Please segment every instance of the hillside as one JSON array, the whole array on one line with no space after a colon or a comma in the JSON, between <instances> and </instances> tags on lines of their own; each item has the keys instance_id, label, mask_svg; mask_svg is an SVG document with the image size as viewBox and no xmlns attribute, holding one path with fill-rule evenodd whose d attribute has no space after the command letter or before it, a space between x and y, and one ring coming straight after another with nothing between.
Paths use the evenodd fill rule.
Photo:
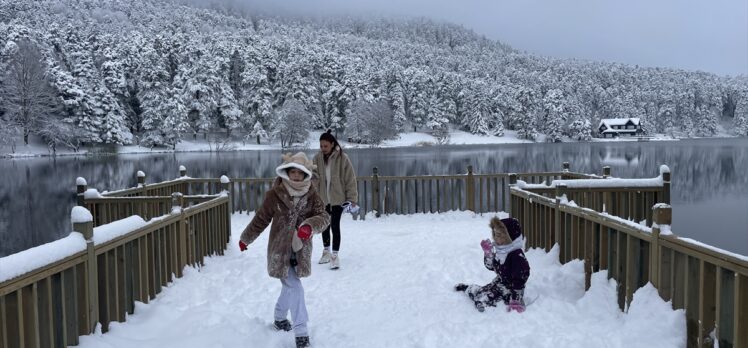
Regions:
<instances>
[{"instance_id":1,"label":"hillside","mask_svg":"<svg viewBox=\"0 0 748 348\"><path fill-rule=\"evenodd\" d=\"M83 144L140 144L146 146L174 146L183 136L222 132L228 136L262 142L283 137L282 142L291 143L306 129L334 129L338 135L374 144L407 130L429 131L440 137L451 128L477 134L502 136L505 129L515 130L521 138L555 141L565 138L589 140L601 118L640 117L646 131L685 137L716 135L723 126L732 134L748 136L748 79L663 68L641 68L627 65L557 59L529 55L455 25L418 18L412 19L330 17L326 18L289 18L224 7L198 7L176 1L143 0L135 2L97 0L16 1L0 0L0 72L0 111L4 139L19 139L28 134L40 135L51 146L77 147ZM50 96L34 115L21 117L18 89L11 73L20 64L31 64L37 56L51 89L41 94Z\"/></svg>"}]
</instances>

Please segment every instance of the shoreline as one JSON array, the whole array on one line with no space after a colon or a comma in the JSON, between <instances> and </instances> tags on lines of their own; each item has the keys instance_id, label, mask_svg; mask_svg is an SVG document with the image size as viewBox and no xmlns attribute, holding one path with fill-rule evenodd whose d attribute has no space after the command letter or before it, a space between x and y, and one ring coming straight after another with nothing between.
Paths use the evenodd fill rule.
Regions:
<instances>
[{"instance_id":1,"label":"shoreline","mask_svg":"<svg viewBox=\"0 0 748 348\"><path fill-rule=\"evenodd\" d=\"M310 146L312 138L316 138L321 132L310 132L310 137L304 145L287 148L282 148L278 143L262 144L242 144L242 142L234 142L230 144L230 148L219 150L212 149L208 142L202 142L184 141L179 144L184 144L181 149L177 144L177 149L157 148L152 149L135 145L117 145L117 152L109 152L91 151L84 149L78 152L66 151L55 154L39 151L47 148L40 146L36 146L37 152L15 153L0 153L0 159L6 160L61 157L84 157L129 155L190 153L220 153L266 151L299 151L315 149ZM404 133L401 139L390 141L376 146L339 141L344 148L351 149L391 149L402 148L462 146L501 145L532 144L550 144L542 141L531 141L517 138L514 134L506 135L502 137L492 137L473 135L468 135L473 138L486 138L493 141L480 142L475 139L467 139L472 141L457 141L446 144L437 144L433 138L430 140L423 136L432 136L422 133ZM638 138L594 138L588 141L564 141L556 144L581 143L599 143L640 142L671 142L685 140L724 139L740 139L735 136L722 135L713 137L675 138L668 137Z\"/></svg>"}]
</instances>

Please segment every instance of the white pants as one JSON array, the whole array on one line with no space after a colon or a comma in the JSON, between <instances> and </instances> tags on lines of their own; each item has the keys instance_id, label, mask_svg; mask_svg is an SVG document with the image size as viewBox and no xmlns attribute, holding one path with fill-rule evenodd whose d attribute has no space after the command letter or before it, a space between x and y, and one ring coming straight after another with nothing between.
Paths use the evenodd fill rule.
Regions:
<instances>
[{"instance_id":1,"label":"white pants","mask_svg":"<svg viewBox=\"0 0 748 348\"><path fill-rule=\"evenodd\" d=\"M296 337L303 336L308 336L307 325L308 317L304 295L304 290L300 279L297 275L294 267L289 267L288 275L285 279L281 279L282 289L275 307L275 320L282 320L287 319L287 315L290 309L294 333Z\"/></svg>"}]
</instances>

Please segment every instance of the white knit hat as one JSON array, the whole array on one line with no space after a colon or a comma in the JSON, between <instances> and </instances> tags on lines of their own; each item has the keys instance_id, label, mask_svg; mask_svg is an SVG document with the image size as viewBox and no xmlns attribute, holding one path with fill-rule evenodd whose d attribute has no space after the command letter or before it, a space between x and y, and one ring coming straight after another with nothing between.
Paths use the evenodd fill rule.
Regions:
<instances>
[{"instance_id":1,"label":"white knit hat","mask_svg":"<svg viewBox=\"0 0 748 348\"><path fill-rule=\"evenodd\" d=\"M276 168L276 174L283 178L288 179L287 169L294 168L301 170L307 175L304 180L310 180L312 176L312 172L316 167L311 160L309 160L304 152L300 152L293 154L289 153L282 155L283 163Z\"/></svg>"}]
</instances>

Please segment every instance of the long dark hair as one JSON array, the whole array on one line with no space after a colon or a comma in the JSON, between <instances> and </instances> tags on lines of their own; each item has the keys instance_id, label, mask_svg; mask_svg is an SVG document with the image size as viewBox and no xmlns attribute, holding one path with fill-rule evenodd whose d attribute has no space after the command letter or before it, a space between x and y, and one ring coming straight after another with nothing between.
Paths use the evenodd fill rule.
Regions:
<instances>
[{"instance_id":1,"label":"long dark hair","mask_svg":"<svg viewBox=\"0 0 748 348\"><path fill-rule=\"evenodd\" d=\"M333 146L332 148L334 151L335 147L338 147L342 153L342 148L333 134L331 129L327 129L327 131L321 134L319 139L320 141L324 140L330 142Z\"/></svg>"}]
</instances>

